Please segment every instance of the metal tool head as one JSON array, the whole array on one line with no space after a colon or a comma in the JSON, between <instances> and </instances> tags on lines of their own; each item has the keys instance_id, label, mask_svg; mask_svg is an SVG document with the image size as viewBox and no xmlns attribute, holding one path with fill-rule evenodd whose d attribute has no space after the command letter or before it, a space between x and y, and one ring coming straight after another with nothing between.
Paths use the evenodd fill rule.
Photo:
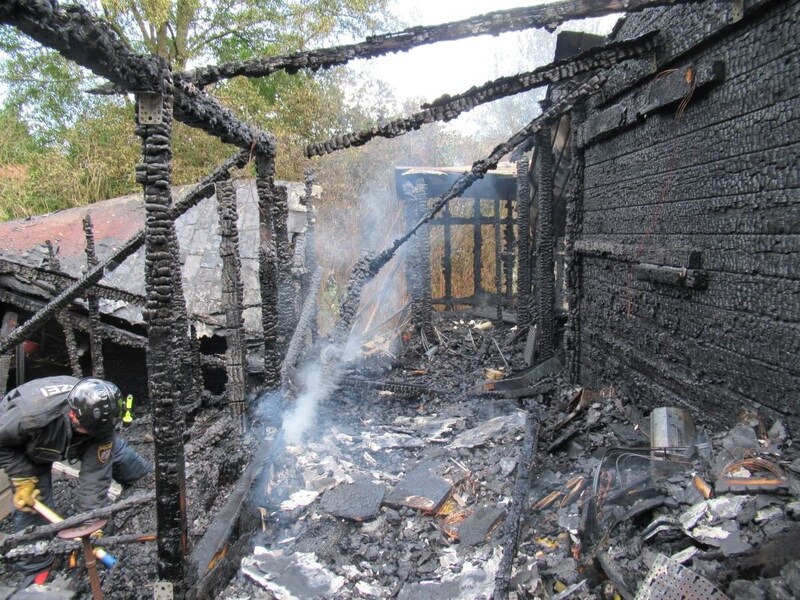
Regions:
<instances>
[{"instance_id":1,"label":"metal tool head","mask_svg":"<svg viewBox=\"0 0 800 600\"><path fill-rule=\"evenodd\" d=\"M88 536L104 527L108 521L107 519L99 519L79 526L62 530L57 533L58 537L62 539L76 539Z\"/></svg>"}]
</instances>

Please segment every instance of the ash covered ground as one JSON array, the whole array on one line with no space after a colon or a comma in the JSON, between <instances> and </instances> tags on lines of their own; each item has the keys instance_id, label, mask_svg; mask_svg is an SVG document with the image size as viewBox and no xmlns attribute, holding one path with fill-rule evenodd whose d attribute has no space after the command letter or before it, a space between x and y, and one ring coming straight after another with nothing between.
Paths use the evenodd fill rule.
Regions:
<instances>
[{"instance_id":1,"label":"ash covered ground","mask_svg":"<svg viewBox=\"0 0 800 600\"><path fill-rule=\"evenodd\" d=\"M650 454L648 413L613 389L583 390L559 379L546 405L538 398L508 398L490 389L488 376L507 376L524 368L525 337L510 324L457 313L436 313L437 339L424 344L415 334L400 347L365 341L366 360L348 371L334 395L320 406L307 406L292 433L280 429L288 407L276 393L263 395L254 436L242 441L224 410L207 410L192 423L186 449L188 523L192 545L198 544L262 439L274 439L275 446L242 514L255 530L245 558L218 597L230 600L250 598L411 598L474 599L492 597L504 554L511 545L514 495L529 408L533 408L540 422L530 484L526 489L509 589L510 598L634 598L656 598L671 585L684 585L699 597L791 598L800 596L800 550L794 542L800 534L800 457L783 423L745 412L731 430L715 430L695 413L696 447L665 457ZM114 569L100 571L106 597L152 598L156 571L156 546L151 542L110 548L121 560ZM116 514L113 534L155 533L155 508L151 505ZM68 581L76 597L89 597L88 579L82 568L67 569L61 556L55 575ZM126 435L142 453L152 453L148 419L142 417ZM57 507L68 506L75 482L61 479L57 487ZM2 583L12 586L17 579L4 561Z\"/></svg>"}]
</instances>

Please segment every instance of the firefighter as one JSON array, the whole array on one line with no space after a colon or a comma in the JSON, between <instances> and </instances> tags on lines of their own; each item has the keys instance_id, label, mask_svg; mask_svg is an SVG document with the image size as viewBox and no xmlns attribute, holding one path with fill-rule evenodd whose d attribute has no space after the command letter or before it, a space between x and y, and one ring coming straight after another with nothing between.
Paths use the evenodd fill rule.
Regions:
<instances>
[{"instance_id":1,"label":"firefighter","mask_svg":"<svg viewBox=\"0 0 800 600\"><path fill-rule=\"evenodd\" d=\"M18 532L28 526L47 523L33 509L36 499L48 505L52 499L51 467L54 461L80 460L79 492L76 507L79 513L102 507L108 503L107 493L113 478L125 488L152 472L152 466L114 432L122 396L118 387L109 381L93 378L80 379L69 376L51 376L30 381L9 392L0 403L0 468L5 470L14 487L14 527ZM49 557L44 561L40 559L17 564L24 571L33 572L44 568L53 560Z\"/></svg>"}]
</instances>

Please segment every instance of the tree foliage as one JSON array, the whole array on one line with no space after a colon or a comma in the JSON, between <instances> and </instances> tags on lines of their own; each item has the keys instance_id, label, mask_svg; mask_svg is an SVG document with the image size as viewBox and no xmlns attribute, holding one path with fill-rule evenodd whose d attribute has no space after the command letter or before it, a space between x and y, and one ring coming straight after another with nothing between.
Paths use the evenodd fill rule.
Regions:
<instances>
[{"instance_id":1,"label":"tree foliage","mask_svg":"<svg viewBox=\"0 0 800 600\"><path fill-rule=\"evenodd\" d=\"M102 83L101 79L7 26L0 26L0 82L5 90L0 117L0 135L5 149L0 161L0 219L14 218L136 191L132 168L139 156L139 144L133 133L133 110L131 97L98 97L83 92ZM280 54L328 43L342 36L361 35L380 25L386 0L90 0L84 4L99 17L105 19L134 52L158 54L169 59L176 71L202 64ZM336 122L342 98L332 75L276 73L267 78L251 80L240 78L214 85L208 90L244 120L276 134L279 140L278 176L285 179L303 177L302 147L308 141L325 137ZM201 132L176 124L174 131L174 182L180 184L198 180L231 152L231 148ZM13 145L20 150L5 150Z\"/></svg>"}]
</instances>

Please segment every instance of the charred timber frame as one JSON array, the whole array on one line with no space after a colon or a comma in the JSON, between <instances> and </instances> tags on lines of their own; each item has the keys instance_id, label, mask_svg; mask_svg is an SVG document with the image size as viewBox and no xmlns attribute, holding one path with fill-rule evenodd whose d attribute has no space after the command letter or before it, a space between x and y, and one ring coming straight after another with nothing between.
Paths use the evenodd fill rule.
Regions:
<instances>
[{"instance_id":1,"label":"charred timber frame","mask_svg":"<svg viewBox=\"0 0 800 600\"><path fill-rule=\"evenodd\" d=\"M528 175L528 161L523 159L516 162L517 176L517 214L518 234L517 243L518 265L517 322L519 327L524 330L532 325L531 304L530 225L530 210L531 198L530 183Z\"/></svg>"},{"instance_id":2,"label":"charred timber frame","mask_svg":"<svg viewBox=\"0 0 800 600\"><path fill-rule=\"evenodd\" d=\"M418 231L409 257L410 267L408 271L410 276L411 304L412 320L419 328L429 343L433 343L435 336L432 323L431 282L430 259L430 231L428 226L423 226ZM428 191L424 180L420 178L414 185L409 182L404 185L410 212L413 216L415 222L427 213L428 199Z\"/></svg>"},{"instance_id":3,"label":"charred timber frame","mask_svg":"<svg viewBox=\"0 0 800 600\"><path fill-rule=\"evenodd\" d=\"M107 259L93 268L82 278L70 282L69 286L59 293L40 310L23 324L18 327L6 338L0 339L0 354L9 348L20 343L29 335L53 317L61 309L92 288L102 296L113 299L117 298L136 304L144 304L144 298L101 285L97 285L104 275L112 271L140 248L145 243L145 231L143 228ZM227 179L231 168L240 168L248 163L249 151L240 151L221 165L202 181L187 192L183 198L177 202L171 210L173 220L200 202L214 194L213 183ZM37 277L43 276L41 270L0 258L0 271L27 273L38 273ZM62 279L69 276L56 273L47 273L43 277L53 279Z\"/></svg>"},{"instance_id":4,"label":"charred timber frame","mask_svg":"<svg viewBox=\"0 0 800 600\"><path fill-rule=\"evenodd\" d=\"M63 331L65 340L65 344L72 373L76 377L81 378L83 375L79 359L76 338L66 309L63 309L58 312L57 320ZM47 250L46 263L48 268L55 272L60 272L61 268L60 264L53 246L50 240L46 240L45 245ZM56 283L55 286L56 291L62 290L62 284Z\"/></svg>"},{"instance_id":5,"label":"charred timber frame","mask_svg":"<svg viewBox=\"0 0 800 600\"><path fill-rule=\"evenodd\" d=\"M511 197L506 200L506 208L504 238L504 272L506 288L506 299L505 304L506 308L511 309L513 300L513 284L515 264L515 255L514 250L516 242L513 217L514 211L514 201Z\"/></svg>"},{"instance_id":6,"label":"charred timber frame","mask_svg":"<svg viewBox=\"0 0 800 600\"><path fill-rule=\"evenodd\" d=\"M313 275L305 297L302 311L281 367L281 385L285 393L290 394L294 391L291 379L294 369L303 351L307 348L309 340L313 340L312 331L316 313L318 295L321 285L323 273L322 267L317 267Z\"/></svg>"},{"instance_id":7,"label":"charred timber frame","mask_svg":"<svg viewBox=\"0 0 800 600\"><path fill-rule=\"evenodd\" d=\"M95 377L104 378L105 374L102 343L99 327L100 323L100 312L98 296L94 290L88 290L87 299L89 310L89 324L90 350L92 361L92 373ZM87 268L91 269L98 264L95 245L93 225L91 216L87 214L83 219L83 225L86 241L85 251L87 260Z\"/></svg>"},{"instance_id":8,"label":"charred timber frame","mask_svg":"<svg viewBox=\"0 0 800 600\"><path fill-rule=\"evenodd\" d=\"M538 358L541 362L551 357L555 349L555 286L554 263L553 202L553 159L550 127L537 132L535 138L538 181L536 233L536 269L537 323L538 329L537 344ZM545 103L550 101L542 101L543 110L546 107Z\"/></svg>"},{"instance_id":9,"label":"charred timber frame","mask_svg":"<svg viewBox=\"0 0 800 600\"><path fill-rule=\"evenodd\" d=\"M264 386L272 388L277 387L280 383L281 355L278 345L278 302L277 287L278 283L276 257L270 236L273 235L272 208L275 203L276 191L274 181L275 159L273 155L258 153L255 158L257 174L256 184L259 201L260 233L259 266L259 277L261 294L262 326L264 345Z\"/></svg>"},{"instance_id":10,"label":"charred timber frame","mask_svg":"<svg viewBox=\"0 0 800 600\"><path fill-rule=\"evenodd\" d=\"M327 141L308 145L305 151L307 157L319 156L345 148L361 146L376 137L393 138L418 129L425 124L441 121L449 121L480 105L531 90L537 87L561 81L600 68L607 68L621 61L637 57L656 48L657 32L649 32L639 37L595 47L568 59L559 60L526 73L503 77L455 95L445 95L428 104L422 105L423 110L410 116L397 119L370 129L338 136Z\"/></svg>"},{"instance_id":11,"label":"charred timber frame","mask_svg":"<svg viewBox=\"0 0 800 600\"><path fill-rule=\"evenodd\" d=\"M171 210L171 169L172 79L169 69L165 63L161 71L162 106L160 123L136 126L136 134L142 138L142 168L137 169L137 177L143 185L146 212L145 245L145 283L147 299L148 345L147 355L148 391L151 400L155 432L154 449L156 477L158 552L158 575L161 580L172 582L177 597L183 597L185 590L185 560L188 553L188 535L186 521L185 472L183 441L185 425L179 387L184 374L174 375L174 341L186 336L187 332L176 331L177 325L173 312L176 296L172 257L175 224Z\"/></svg>"},{"instance_id":12,"label":"charred timber frame","mask_svg":"<svg viewBox=\"0 0 800 600\"><path fill-rule=\"evenodd\" d=\"M274 192L273 201L270 207L272 216L273 240L276 253L278 336L278 348L281 357L285 354L295 323L294 293L291 274L292 260L292 252L288 237L288 190L286 186L274 186Z\"/></svg>"},{"instance_id":13,"label":"charred timber frame","mask_svg":"<svg viewBox=\"0 0 800 600\"><path fill-rule=\"evenodd\" d=\"M535 119L504 142L496 146L486 158L474 162L470 171L463 174L420 220L405 233L379 254L366 253L355 265L340 312L340 318L334 330L333 339L335 343L345 344L360 298L360 294L365 284L377 275L380 271L394 256L399 248L414 235L417 230L431 220L452 199L460 196L478 179L484 176L490 170L496 167L501 158L528 140L538 132L545 129L549 132L552 124L563 114L571 110L575 104L598 90L605 80L602 74L594 74L551 106Z\"/></svg>"},{"instance_id":14,"label":"charred timber frame","mask_svg":"<svg viewBox=\"0 0 800 600\"><path fill-rule=\"evenodd\" d=\"M245 402L245 359L244 355L245 341L243 315L243 289L237 224L238 218L236 192L232 182L225 181L217 184L217 204L221 239L219 251L222 262L222 309L225 316L227 377L226 392L232 417L238 424L240 434L245 432L247 413Z\"/></svg>"},{"instance_id":15,"label":"charred timber frame","mask_svg":"<svg viewBox=\"0 0 800 600\"><path fill-rule=\"evenodd\" d=\"M585 106L579 104L572 112L571 126L573 133L570 137L571 149L571 187L566 198L565 257L565 277L567 284L567 321L564 337L564 342L567 364L567 371L572 382L580 382L580 309L582 282L582 256L576 251L575 244L582 234L583 212L584 174L585 163L584 150L579 143L578 136L574 134L583 122L585 115Z\"/></svg>"},{"instance_id":16,"label":"charred timber frame","mask_svg":"<svg viewBox=\"0 0 800 600\"><path fill-rule=\"evenodd\" d=\"M481 35L492 35L535 28L543 28L553 32L559 25L569 20L598 17L621 12L637 12L650 7L676 4L692 0L569 0L553 4L525 7L492 12L463 20L439 25L414 27L397 32L367 37L363 42L290 54L281 56L233 62L221 65L207 66L176 74L179 79L201 87L236 76L263 77L280 70L295 73L302 69L319 70L341 65L358 58L372 58L391 53L403 52L415 47L439 42L456 40Z\"/></svg>"},{"instance_id":17,"label":"charred timber frame","mask_svg":"<svg viewBox=\"0 0 800 600\"><path fill-rule=\"evenodd\" d=\"M307 168L304 173L305 192L304 197L303 204L306 208L306 215L307 219L305 239L305 255L304 264L306 269L303 278L302 292L304 298L308 298L309 291L313 281L313 275L316 271L317 266L316 247L316 210L313 201L313 187L315 180L315 174L312 168ZM313 341L317 339L316 319L312 319L310 334Z\"/></svg>"}]
</instances>

